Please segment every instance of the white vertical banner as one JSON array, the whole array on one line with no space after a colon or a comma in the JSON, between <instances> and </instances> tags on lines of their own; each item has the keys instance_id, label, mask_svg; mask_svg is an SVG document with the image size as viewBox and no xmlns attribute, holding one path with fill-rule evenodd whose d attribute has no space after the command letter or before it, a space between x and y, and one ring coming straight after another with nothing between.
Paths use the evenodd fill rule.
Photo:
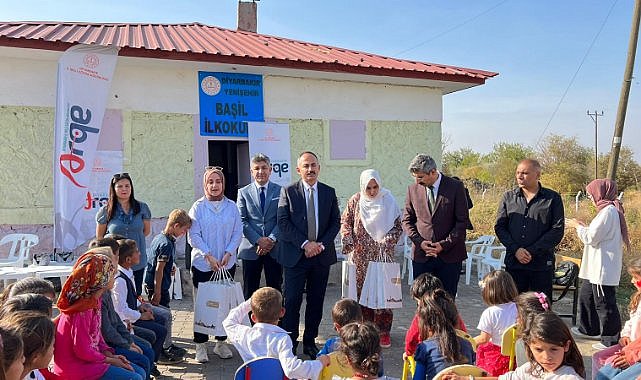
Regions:
<instances>
[{"instance_id":1,"label":"white vertical banner","mask_svg":"<svg viewBox=\"0 0 641 380\"><path fill-rule=\"evenodd\" d=\"M269 180L284 187L291 183L291 170L293 170L291 162L289 125L285 123L249 122L248 127L249 154L250 158L258 153L263 153L269 157L272 165L272 173Z\"/></svg>"},{"instance_id":2,"label":"white vertical banner","mask_svg":"<svg viewBox=\"0 0 641 380\"><path fill-rule=\"evenodd\" d=\"M54 145L54 248L64 251L71 251L95 235L95 208L89 207L93 201L91 190L92 174L96 152L111 83L117 60L118 51L116 47L111 47L88 45L77 45L68 49L59 60L55 120Z\"/></svg>"}]
</instances>

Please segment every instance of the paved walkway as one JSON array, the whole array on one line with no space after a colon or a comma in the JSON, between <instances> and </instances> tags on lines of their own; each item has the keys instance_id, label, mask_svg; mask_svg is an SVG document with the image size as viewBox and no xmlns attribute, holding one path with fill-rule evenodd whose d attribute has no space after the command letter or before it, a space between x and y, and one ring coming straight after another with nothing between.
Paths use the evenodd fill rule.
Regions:
<instances>
[{"instance_id":1,"label":"paved walkway","mask_svg":"<svg viewBox=\"0 0 641 380\"><path fill-rule=\"evenodd\" d=\"M164 379L203 379L212 380L233 379L234 371L243 363L234 348L234 358L223 360L213 353L213 347L210 342L209 353L210 363L200 364L194 360L195 350L192 341L192 308L191 287L188 281L189 277L183 268L184 296L182 300L173 300L171 304L174 318L174 331L175 343L189 350L185 362L172 366L158 366ZM415 312L416 305L409 295L409 291L406 277L403 281L403 308L394 311L394 321L391 333L392 347L388 349L383 349L386 375L400 378L402 371L402 356L405 334ZM480 289L476 284L466 285L462 274L456 302L463 319L472 335L479 334L476 328L481 312L486 308L480 296ZM336 334L333 330L331 318L331 307L341 297L340 280L340 265L334 265L331 272L324 307L324 315L320 328L320 335L317 340L319 347L329 337ZM590 356L593 352L591 345L592 341L579 341L579 347L584 356L588 373L591 361ZM560 302L555 308L565 310L572 304ZM299 357L307 359L302 353L302 349L299 344ZM237 281L242 277L241 273L237 270L236 277ZM396 261L401 262L402 256L398 256ZM184 267L184 263L178 263Z\"/></svg>"}]
</instances>

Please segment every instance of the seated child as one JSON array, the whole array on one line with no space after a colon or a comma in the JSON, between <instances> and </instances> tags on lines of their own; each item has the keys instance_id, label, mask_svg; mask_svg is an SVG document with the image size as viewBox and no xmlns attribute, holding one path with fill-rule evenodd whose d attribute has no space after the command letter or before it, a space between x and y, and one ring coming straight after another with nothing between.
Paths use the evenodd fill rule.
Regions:
<instances>
[{"instance_id":1,"label":"seated child","mask_svg":"<svg viewBox=\"0 0 641 380\"><path fill-rule=\"evenodd\" d=\"M339 333L341 328L349 323L356 322L363 322L363 317L362 310L359 304L355 300L347 299L341 299L335 303L332 309L332 317L334 329ZM328 354L337 350L340 343L340 336L335 336L328 339L322 349L318 352L317 357Z\"/></svg>"},{"instance_id":2,"label":"seated child","mask_svg":"<svg viewBox=\"0 0 641 380\"><path fill-rule=\"evenodd\" d=\"M181 209L174 209L169 215L165 228L161 233L155 236L148 250L148 262L145 277L145 288L152 306L152 310L157 313L164 309L171 319L171 313L169 304L171 299L169 292L172 280L174 268L175 244L176 239L184 235L189 229L192 223L191 219L186 211ZM174 345L171 339L171 327L168 327L168 333L165 343L164 350L175 357L183 357L187 351L175 345Z\"/></svg>"},{"instance_id":3,"label":"seated child","mask_svg":"<svg viewBox=\"0 0 641 380\"><path fill-rule=\"evenodd\" d=\"M526 292L518 295L516 299L517 315L517 332L519 336L515 343L515 349L516 367L520 366L524 364L528 361L525 344L523 340L520 336L525 331L529 329L529 325L533 317L551 309L545 293L541 292Z\"/></svg>"},{"instance_id":4,"label":"seated child","mask_svg":"<svg viewBox=\"0 0 641 380\"><path fill-rule=\"evenodd\" d=\"M442 282L436 277L429 273L423 273L416 278L412 284L411 291L413 297L419 308L422 304L422 300L424 296L431 295L435 289L443 289ZM405 341L405 350L403 354L404 359L408 356L413 356L417 346L422 340L419 333L418 320L418 312L414 317L406 334ZM465 325L459 314L456 329L461 331L456 333L462 336L467 332Z\"/></svg>"},{"instance_id":5,"label":"seated child","mask_svg":"<svg viewBox=\"0 0 641 380\"><path fill-rule=\"evenodd\" d=\"M12 327L0 326L0 340L2 343L2 349L0 352L0 378L7 380L20 380L24 365L23 344L18 332Z\"/></svg>"},{"instance_id":6,"label":"seated child","mask_svg":"<svg viewBox=\"0 0 641 380\"><path fill-rule=\"evenodd\" d=\"M283 299L279 291L270 287L263 287L254 292L251 298L235 308L231 310L227 318L222 322L228 337L238 351L243 360L246 361L263 356L278 358L287 377L294 379L317 379L324 365L329 365L329 358L325 355L320 356L317 360L309 360L303 361L294 355L292 351L292 342L288 333L277 325L278 321L284 314L285 310L282 306ZM251 310L251 320L255 323L252 327L243 324L243 320Z\"/></svg>"},{"instance_id":7,"label":"seated child","mask_svg":"<svg viewBox=\"0 0 641 380\"><path fill-rule=\"evenodd\" d=\"M501 348L502 336L505 330L516 323L517 315L517 308L514 302L518 294L517 288L510 274L501 270L494 270L484 276L482 283L482 298L489 307L482 312L477 328L482 332L474 338L478 346L476 365L488 371L491 376L497 376L509 371L509 357L501 354Z\"/></svg>"},{"instance_id":8,"label":"seated child","mask_svg":"<svg viewBox=\"0 0 641 380\"><path fill-rule=\"evenodd\" d=\"M17 312L30 310L39 312L51 318L52 316L52 300L45 296L40 294L26 293L28 294L19 294L8 299L4 304L0 310L0 321L9 315Z\"/></svg>"},{"instance_id":9,"label":"seated child","mask_svg":"<svg viewBox=\"0 0 641 380\"><path fill-rule=\"evenodd\" d=\"M150 375L159 376L160 374L154 363L155 355L151 345L149 342L130 333L128 329L114 309L111 290L113 289L115 282L115 275L110 282L101 298L101 332L106 343L112 348L116 354L122 355L130 361L136 364L145 370L148 378ZM95 239L90 242L89 248L106 247L110 248L114 265L118 265L119 251L119 245L115 239L107 237L102 239Z\"/></svg>"},{"instance_id":10,"label":"seated child","mask_svg":"<svg viewBox=\"0 0 641 380\"><path fill-rule=\"evenodd\" d=\"M339 349L348 359L354 372L353 380L371 379L388 380L398 380L384 376L380 376L382 359L380 342L378 329L372 324L368 322L364 323L353 322L343 326L340 330L340 344Z\"/></svg>"},{"instance_id":11,"label":"seated child","mask_svg":"<svg viewBox=\"0 0 641 380\"><path fill-rule=\"evenodd\" d=\"M79 258L74 267L72 272L63 286L57 305L61 313L57 322L54 348L55 350L53 372L62 378L71 379L96 380L100 379L119 380L123 379L134 380L143 380L146 376L145 371L137 365L131 363L124 357L120 355L115 355L113 350L105 343L100 330L101 325L100 300L115 272L115 267L111 258L101 253L110 249L101 247L91 250Z\"/></svg>"},{"instance_id":12,"label":"seated child","mask_svg":"<svg viewBox=\"0 0 641 380\"><path fill-rule=\"evenodd\" d=\"M451 373L445 375L442 380L489 380L493 379L508 380L583 380L585 376L585 369L582 356L565 322L553 312L547 311L537 315L531 320L529 329L524 332L523 338L526 345L526 352L529 361L515 370L496 377L475 377L458 375Z\"/></svg>"},{"instance_id":13,"label":"seated child","mask_svg":"<svg viewBox=\"0 0 641 380\"><path fill-rule=\"evenodd\" d=\"M184 358L174 356L162 348L166 337L170 333L166 325L167 321L166 318L152 311L151 305L147 303L143 303L137 298L132 267L140 262L140 253L136 246L135 240L127 239L117 241L119 245L118 270L112 294L113 298L114 308L124 323L128 322L136 326L148 329L154 332L156 338L152 346L155 354L155 362L164 363L168 364L182 362Z\"/></svg>"},{"instance_id":14,"label":"seated child","mask_svg":"<svg viewBox=\"0 0 641 380\"><path fill-rule=\"evenodd\" d=\"M36 311L26 310L22 310L5 316L0 322L0 325L6 328L14 328L21 337L24 349L23 354L24 358L23 369L19 379L27 377L33 371L42 368L46 368L52 359L54 352L54 347L55 325L48 315ZM43 378L38 371L39 378Z\"/></svg>"},{"instance_id":15,"label":"seated child","mask_svg":"<svg viewBox=\"0 0 641 380\"><path fill-rule=\"evenodd\" d=\"M19 280L7 287L8 291L7 298L10 298L17 295L22 294L26 294L30 293L43 295L49 298L53 301L55 298L55 290L53 285L50 281L42 279L35 277L28 277L23 279Z\"/></svg>"},{"instance_id":16,"label":"seated child","mask_svg":"<svg viewBox=\"0 0 641 380\"><path fill-rule=\"evenodd\" d=\"M475 354L471 344L468 340L457 335L454 326L455 320L446 318L448 315L453 316L456 309L453 301L444 289L436 289L431 296L423 297L423 305L418 309L420 336L426 339L418 345L414 356L416 367L413 379L418 380L432 379L436 373L448 367L458 364L473 364L475 360Z\"/></svg>"},{"instance_id":17,"label":"seated child","mask_svg":"<svg viewBox=\"0 0 641 380\"><path fill-rule=\"evenodd\" d=\"M626 321L621 332L621 337L618 344L597 352L592 357L592 374L594 379L636 379L641 373L641 258L634 258L628 265L628 272L630 275L630 280L636 289L636 291L630 298L630 303L628 307L630 314L630 319Z\"/></svg>"}]
</instances>

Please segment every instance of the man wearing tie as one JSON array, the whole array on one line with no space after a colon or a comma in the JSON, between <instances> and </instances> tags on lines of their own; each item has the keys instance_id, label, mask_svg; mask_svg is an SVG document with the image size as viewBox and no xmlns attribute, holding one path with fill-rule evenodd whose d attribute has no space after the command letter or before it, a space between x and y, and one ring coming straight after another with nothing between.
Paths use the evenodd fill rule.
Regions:
<instances>
[{"instance_id":1,"label":"man wearing tie","mask_svg":"<svg viewBox=\"0 0 641 380\"><path fill-rule=\"evenodd\" d=\"M317 181L321 166L315 153L306 151L298 157L296 169L302 180L282 188L278 208L278 226L280 230L278 253L278 261L284 266L284 290L285 314L282 320L282 327L291 334L295 354L298 343L300 312L304 288L307 292L305 316L305 327L303 337L303 352L314 360L318 351L315 341L322 316L325 293L331 264L337 263L334 240L340 228L340 216L335 189Z\"/></svg>"},{"instance_id":2,"label":"man wearing tie","mask_svg":"<svg viewBox=\"0 0 641 380\"><path fill-rule=\"evenodd\" d=\"M264 268L266 286L281 290L282 280L282 267L274 258L274 248L278 240L279 230L277 223L277 214L278 202L281 186L269 181L272 170L269 157L259 152L251 160L250 169L254 182L238 190L237 203L243 226L243 238L240 245L238 257L243 261L243 287L245 299L250 299L255 290L260 287L261 274Z\"/></svg>"},{"instance_id":3,"label":"man wearing tie","mask_svg":"<svg viewBox=\"0 0 641 380\"><path fill-rule=\"evenodd\" d=\"M435 161L429 155L419 154L411 162L408 169L416 182L408 187L402 224L405 232L413 244L412 258L414 278L425 272L429 272L439 278L443 284L446 291L455 299L462 263L467 257L465 244L466 228L469 222L469 215L464 185L460 182L444 175L437 170Z\"/></svg>"}]
</instances>

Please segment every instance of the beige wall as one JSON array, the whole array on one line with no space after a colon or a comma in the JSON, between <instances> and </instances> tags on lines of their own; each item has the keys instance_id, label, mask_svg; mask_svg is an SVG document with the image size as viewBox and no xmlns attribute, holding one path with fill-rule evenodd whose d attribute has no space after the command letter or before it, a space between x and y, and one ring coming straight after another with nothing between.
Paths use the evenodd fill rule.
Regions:
<instances>
[{"instance_id":1,"label":"beige wall","mask_svg":"<svg viewBox=\"0 0 641 380\"><path fill-rule=\"evenodd\" d=\"M410 160L418 153L427 153L433 156L437 162L441 162L441 126L438 122L379 121L371 121L367 123L367 129L369 144L368 148L370 152L369 159L365 162L346 165L336 161L330 163L326 156L326 148L327 139L323 137L327 127L327 123L320 120L278 120L290 122L292 163L294 164L299 153L306 150L310 150L320 155L321 165L320 180L336 189L341 207L343 207L350 196L359 190L359 177L362 170L373 168L379 171L384 187L388 188L395 196L400 207L403 204L407 186L412 180L407 168ZM293 173L293 179L298 179L297 174Z\"/></svg>"},{"instance_id":2,"label":"beige wall","mask_svg":"<svg viewBox=\"0 0 641 380\"><path fill-rule=\"evenodd\" d=\"M0 106L0 224L52 223L53 187L52 163L53 147L53 134L54 114L52 108L40 107Z\"/></svg>"},{"instance_id":3,"label":"beige wall","mask_svg":"<svg viewBox=\"0 0 641 380\"><path fill-rule=\"evenodd\" d=\"M123 116L124 170L130 173L133 179L137 198L148 203L154 217L166 216L172 209L178 207L188 209L193 201L193 115L124 111ZM44 107L0 106L0 158L0 182L0 224L52 224L53 184L52 173L53 109ZM440 122L370 121L367 125L369 160L348 165L337 161L331 162L326 158L328 120L282 119L291 125L291 153L293 163L300 151L311 150L320 154L322 167L321 180L336 188L342 207L351 195L358 190L358 178L361 171L373 167L380 172L385 186L392 191L400 205L403 201L406 187L411 180L406 168L409 161L418 151L431 154L440 162Z\"/></svg>"}]
</instances>

